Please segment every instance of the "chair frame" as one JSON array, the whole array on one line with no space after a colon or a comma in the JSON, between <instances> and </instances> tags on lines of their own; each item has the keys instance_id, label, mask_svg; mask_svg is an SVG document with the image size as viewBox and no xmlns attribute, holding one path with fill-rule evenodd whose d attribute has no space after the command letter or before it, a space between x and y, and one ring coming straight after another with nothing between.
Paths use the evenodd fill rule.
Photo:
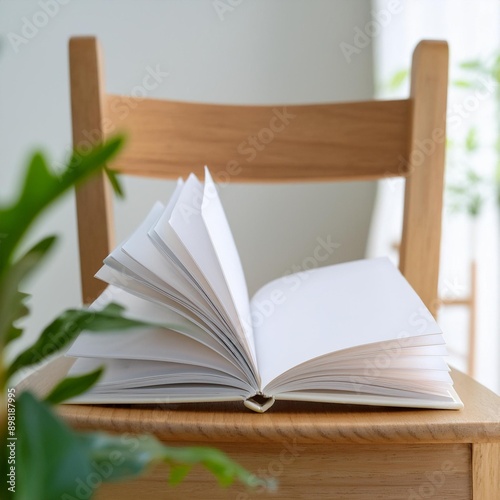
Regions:
<instances>
[{"instance_id":1,"label":"chair frame","mask_svg":"<svg viewBox=\"0 0 500 500\"><path fill-rule=\"evenodd\" d=\"M284 106L239 106L177 102L107 94L105 90L101 52L97 39L93 37L75 37L69 43L72 122L74 148L82 148L99 141L117 130L124 130L129 136L129 144L111 168L127 174L171 178L188 175L192 170L199 175L208 161L216 180L240 182L292 182L377 179L400 176L406 178L403 227L400 254L400 270L434 315L437 311L446 125L446 106L448 75L448 45L440 41L423 41L415 49L412 65L410 98L402 100ZM105 175L101 173L77 189L76 195L83 303L91 303L103 290L105 285L93 277L114 245L112 193ZM251 143L262 140L258 154L252 154Z\"/></svg>"},{"instance_id":2,"label":"chair frame","mask_svg":"<svg viewBox=\"0 0 500 500\"><path fill-rule=\"evenodd\" d=\"M280 486L276 494L242 491L238 486L214 492L214 479L203 470L194 472L172 492L176 498L205 499L210 496L223 499L270 498L338 498L357 500L380 498L433 498L461 500L492 500L500 497L500 398L464 374L452 369L451 375L465 408L460 411L377 408L278 401L264 416L245 410L241 403L166 404L159 407L62 405L58 413L76 429L105 430L116 433L150 433L168 444L200 443L221 448L248 469L279 478ZM417 47L413 59L411 99L391 102L287 107L297 118L250 163L240 161L239 169L228 158L236 143L220 138L221 156L215 156L221 175L232 175L237 181L278 180L286 173L288 180L353 179L352 163L363 159L361 178L374 178L397 175L406 176L405 220L401 269L432 310L437 284L443 174L447 52L446 43L424 42ZM188 173L193 167L199 172L204 161L204 148L186 148L211 122L224 129L224 120L239 111L246 120L234 120L244 138L270 123L272 107L247 108L207 105L190 107L185 103L165 103L157 116L152 111L160 101L144 101L123 122L134 134L130 145L116 164L126 173L162 174L167 177ZM98 45L94 38L77 38L70 42L73 121L75 146L109 134L115 126L109 105L122 98L104 95ZM78 190L77 198L84 295L90 301L101 290L91 276L112 247L111 194L106 179L100 174ZM163 464L135 481L105 485L95 498L110 499L165 498L167 466ZM331 126L331 137L317 136L320 150L339 147L343 154L329 157L324 150L312 155L309 164L300 166L286 155L291 141L305 142L315 121ZM28 388L42 397L66 374L73 361L62 356L45 365L21 382L19 391ZM180 134L168 152L159 137L151 135L156 125ZM361 151L368 142L384 157L383 163ZM366 135L396 128L395 139ZM201 145L214 140L211 133L199 136ZM196 115L200 126L186 129ZM174 150L190 159L184 164ZM148 148L142 150L140 138ZM399 164L398 157L409 158Z\"/></svg>"}]
</instances>

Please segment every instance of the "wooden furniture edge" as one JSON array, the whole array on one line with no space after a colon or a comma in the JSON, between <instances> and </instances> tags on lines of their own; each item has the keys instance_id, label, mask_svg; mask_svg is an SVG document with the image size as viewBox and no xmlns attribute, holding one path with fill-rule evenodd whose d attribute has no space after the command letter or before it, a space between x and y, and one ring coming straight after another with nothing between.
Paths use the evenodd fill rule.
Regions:
<instances>
[{"instance_id":1,"label":"wooden furniture edge","mask_svg":"<svg viewBox=\"0 0 500 500\"><path fill-rule=\"evenodd\" d=\"M89 304L104 291L106 284L93 277L102 265L103 258L109 254L114 246L112 190L104 171L100 171L75 189L80 262L80 272L82 287L82 299L84 304ZM104 81L101 51L97 40L93 37L79 37L70 39L69 46L69 59L73 148L77 151L87 151L104 139L103 125Z\"/></svg>"},{"instance_id":2,"label":"wooden furniture edge","mask_svg":"<svg viewBox=\"0 0 500 500\"><path fill-rule=\"evenodd\" d=\"M411 105L410 99L327 103L269 105L263 106L199 103L130 97L108 94L105 99L105 130L123 130L129 138L127 147L113 165L113 169L127 174L163 178L187 177L192 171L203 178L203 168L207 161L216 182L316 182L326 180L359 180L363 178L381 178L404 175L407 162L408 127ZM263 131L273 139L262 148L255 149L252 144ZM281 121L279 127L273 121Z\"/></svg>"},{"instance_id":3,"label":"wooden furniture edge","mask_svg":"<svg viewBox=\"0 0 500 500\"><path fill-rule=\"evenodd\" d=\"M465 410L417 410L325 404L310 404L278 402L275 408L262 415L253 413L243 407L242 403L223 403L158 405L158 407L134 406L61 405L58 412L69 424L78 429L98 429L116 433L150 433L165 441L179 440L194 442L281 442L290 438L302 443L342 442L357 443L477 443L500 442L500 404L500 397L457 370L451 370L455 385L465 404ZM30 388L38 394L43 394L68 370L72 360L65 358L58 358L31 375L19 385L20 389Z\"/></svg>"},{"instance_id":4,"label":"wooden furniture edge","mask_svg":"<svg viewBox=\"0 0 500 500\"><path fill-rule=\"evenodd\" d=\"M406 175L404 205L402 238L400 248L400 270L432 314L436 317L438 306L438 283L441 239L441 218L444 182L447 92L448 84L448 46L446 42L431 42L423 41L418 44L413 54L410 98L412 102L412 124L409 148L409 170Z\"/></svg>"},{"instance_id":5,"label":"wooden furniture edge","mask_svg":"<svg viewBox=\"0 0 500 500\"><path fill-rule=\"evenodd\" d=\"M175 498L184 498L192 500L205 500L210 497L226 500L272 499L276 500L305 499L333 499L352 500L397 499L418 500L424 498L444 500L471 500L472 484L470 444L451 445L439 444L433 446L418 444L359 445L332 443L305 445L288 442L278 443L269 443L266 447L256 443L249 443L242 447L237 443L216 444L220 449L235 459L248 470L263 477L272 478L278 482L277 491L266 492L262 487L251 491L237 482L228 488L215 491L216 485L214 478L199 466L193 469L184 482L172 489L167 488L166 480L170 471L165 463L152 469L149 474L131 482L106 484L97 494L96 499L111 499L130 500L140 498ZM181 442L172 442L172 446L185 445Z\"/></svg>"}]
</instances>

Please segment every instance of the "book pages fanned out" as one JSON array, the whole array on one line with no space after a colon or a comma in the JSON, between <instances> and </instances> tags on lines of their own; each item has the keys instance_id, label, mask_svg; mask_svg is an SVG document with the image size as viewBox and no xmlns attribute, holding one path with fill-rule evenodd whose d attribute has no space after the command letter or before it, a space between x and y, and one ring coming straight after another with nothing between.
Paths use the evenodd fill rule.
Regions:
<instances>
[{"instance_id":1,"label":"book pages fanned out","mask_svg":"<svg viewBox=\"0 0 500 500\"><path fill-rule=\"evenodd\" d=\"M192 174L186 181L180 180L171 198L165 205L157 201L139 227L106 258L96 277L108 283L107 291L90 307L101 308L110 303L123 305L127 317L141 320L145 326L131 330L101 333L81 333L65 355L76 358L69 375L83 374L99 366L106 368L103 378L88 392L69 402L99 404L120 403L131 404L233 401L242 400L247 408L257 412L267 411L276 400L286 400L422 408L459 409L464 406L455 391L445 359L447 354L442 332L434 319L413 289L387 258L361 260L313 269L282 277L264 285L250 300L240 258L214 182L206 168L204 183Z\"/></svg>"}]
</instances>

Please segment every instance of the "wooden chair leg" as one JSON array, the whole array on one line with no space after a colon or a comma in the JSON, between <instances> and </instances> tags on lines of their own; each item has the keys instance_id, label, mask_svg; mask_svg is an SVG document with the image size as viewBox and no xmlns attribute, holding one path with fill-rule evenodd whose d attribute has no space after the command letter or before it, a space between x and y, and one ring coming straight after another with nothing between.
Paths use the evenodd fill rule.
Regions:
<instances>
[{"instance_id":1,"label":"wooden chair leg","mask_svg":"<svg viewBox=\"0 0 500 500\"><path fill-rule=\"evenodd\" d=\"M478 443L472 445L472 474L473 500L487 500L500 499L500 443Z\"/></svg>"}]
</instances>

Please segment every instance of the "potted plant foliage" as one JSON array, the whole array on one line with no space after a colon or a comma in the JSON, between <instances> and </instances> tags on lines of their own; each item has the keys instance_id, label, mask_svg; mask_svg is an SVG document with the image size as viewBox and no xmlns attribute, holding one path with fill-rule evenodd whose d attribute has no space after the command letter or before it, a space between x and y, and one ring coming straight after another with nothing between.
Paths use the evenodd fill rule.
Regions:
<instances>
[{"instance_id":1,"label":"potted plant foliage","mask_svg":"<svg viewBox=\"0 0 500 500\"><path fill-rule=\"evenodd\" d=\"M35 343L7 363L4 349L23 334L20 323L29 313L26 294L21 291L23 281L34 273L54 247L57 236L48 236L21 254L19 250L24 238L43 212L69 190L104 167L115 190L120 196L121 190L115 174L105 166L118 152L124 140L120 137L114 137L86 153L74 152L64 169L57 174L49 168L47 161L40 152L33 155L26 170L20 191L11 204L0 204L0 342L2 353L0 368L2 403L0 407L1 433L0 439L5 458L0 461L0 469L7 498L19 500L45 500L81 498L81 491L85 488L85 498L91 498L101 482L120 480L138 475L154 462L164 462L170 465L169 484L175 484L183 480L192 467L199 464L211 471L222 485L228 485L237 480L250 487L259 486L271 487L270 483L255 476L220 451L206 447L168 447L152 436L140 436L132 449L121 437L98 432L77 432L70 428L55 413L54 406L89 389L103 373L101 369L81 376L65 378L58 383L42 401L29 391L21 392L11 385L14 378L24 371L31 370L45 360L66 348L81 330L96 332L136 327L143 324L125 317L120 306L111 304L99 312L82 309L66 310L44 328ZM99 479L90 485L82 483L82 478L97 474ZM111 456L121 458L110 463Z\"/></svg>"}]
</instances>

